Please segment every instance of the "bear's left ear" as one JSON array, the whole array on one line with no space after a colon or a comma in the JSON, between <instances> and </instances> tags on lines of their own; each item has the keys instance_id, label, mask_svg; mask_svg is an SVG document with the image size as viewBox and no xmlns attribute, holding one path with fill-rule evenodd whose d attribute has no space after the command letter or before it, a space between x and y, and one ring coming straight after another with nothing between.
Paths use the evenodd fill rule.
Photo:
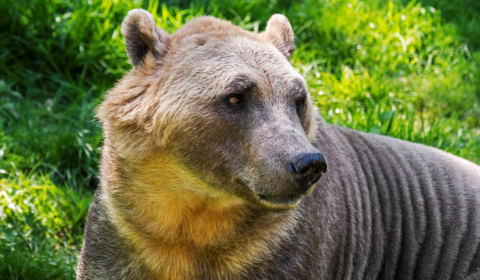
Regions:
<instances>
[{"instance_id":1,"label":"bear's left ear","mask_svg":"<svg viewBox=\"0 0 480 280\"><path fill-rule=\"evenodd\" d=\"M144 65L145 61L149 59L153 59L160 60L167 54L170 41L170 35L162 29L156 26L154 18L148 11L140 9L135 9L128 12L122 24L121 31L125 38L126 47L128 55L134 66L138 67Z\"/></svg>"},{"instance_id":2,"label":"bear's left ear","mask_svg":"<svg viewBox=\"0 0 480 280\"><path fill-rule=\"evenodd\" d=\"M260 36L267 41L272 43L288 60L295 49L294 40L294 35L292 27L288 20L284 15L279 14L274 14L269 20L265 32L261 33Z\"/></svg>"}]
</instances>

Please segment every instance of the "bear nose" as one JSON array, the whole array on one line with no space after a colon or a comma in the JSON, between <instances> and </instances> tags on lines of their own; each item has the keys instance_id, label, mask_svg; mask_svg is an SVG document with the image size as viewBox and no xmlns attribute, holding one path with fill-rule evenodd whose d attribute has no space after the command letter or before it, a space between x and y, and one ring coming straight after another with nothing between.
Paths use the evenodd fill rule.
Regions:
<instances>
[{"instance_id":1,"label":"bear nose","mask_svg":"<svg viewBox=\"0 0 480 280\"><path fill-rule=\"evenodd\" d=\"M327 170L327 164L322 154L318 153L307 153L297 156L289 165L289 169L295 180L299 185L303 194L307 193L311 186L319 180L323 171L324 174Z\"/></svg>"}]
</instances>

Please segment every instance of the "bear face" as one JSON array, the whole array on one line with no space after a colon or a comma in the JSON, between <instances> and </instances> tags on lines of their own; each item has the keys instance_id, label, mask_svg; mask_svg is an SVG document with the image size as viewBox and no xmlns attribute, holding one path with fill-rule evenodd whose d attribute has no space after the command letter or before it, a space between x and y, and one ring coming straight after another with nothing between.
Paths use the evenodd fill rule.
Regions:
<instances>
[{"instance_id":1,"label":"bear face","mask_svg":"<svg viewBox=\"0 0 480 280\"><path fill-rule=\"evenodd\" d=\"M190 190L209 196L233 196L270 210L285 210L297 206L302 196L311 193L314 185L326 169L326 163L319 151L311 145L315 132L315 109L306 88L305 80L287 61L293 49L293 32L287 18L275 14L270 20L264 33L256 34L245 31L228 22L211 17L202 17L191 21L171 36L156 26L153 18L147 11L133 10L127 16L122 26L129 56L136 67L113 88L99 109L98 115L104 124L106 137L110 139L114 150L125 164L122 173L136 173L138 178L145 178L143 185L161 177L159 169L183 170L183 177L196 184L183 184L179 191L189 185Z\"/></svg>"}]
</instances>

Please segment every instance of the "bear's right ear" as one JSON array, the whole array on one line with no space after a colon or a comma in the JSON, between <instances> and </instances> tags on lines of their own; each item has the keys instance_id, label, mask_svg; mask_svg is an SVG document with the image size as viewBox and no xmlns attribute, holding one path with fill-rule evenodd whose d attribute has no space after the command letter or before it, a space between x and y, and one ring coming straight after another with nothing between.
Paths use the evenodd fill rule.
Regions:
<instances>
[{"instance_id":1,"label":"bear's right ear","mask_svg":"<svg viewBox=\"0 0 480 280\"><path fill-rule=\"evenodd\" d=\"M135 9L128 12L122 24L121 31L125 38L126 47L128 55L134 66L141 66L148 59L152 59L160 60L167 54L170 41L170 35L162 29L157 27L153 16L148 11L140 9Z\"/></svg>"},{"instance_id":2,"label":"bear's right ear","mask_svg":"<svg viewBox=\"0 0 480 280\"><path fill-rule=\"evenodd\" d=\"M286 16L279 14L274 14L267 23L267 26L265 32L259 33L261 37L272 44L288 59L289 59L292 53L295 49L294 40L294 33L292 27L290 23Z\"/></svg>"}]
</instances>

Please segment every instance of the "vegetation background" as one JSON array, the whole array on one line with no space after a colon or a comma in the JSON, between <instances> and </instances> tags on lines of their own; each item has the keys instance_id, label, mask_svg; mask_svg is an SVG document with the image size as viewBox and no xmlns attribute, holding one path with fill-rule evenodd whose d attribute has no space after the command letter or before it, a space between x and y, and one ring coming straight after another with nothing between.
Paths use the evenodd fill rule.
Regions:
<instances>
[{"instance_id":1,"label":"vegetation background","mask_svg":"<svg viewBox=\"0 0 480 280\"><path fill-rule=\"evenodd\" d=\"M269 17L276 12L287 15L295 31L298 49L290 61L306 79L315 103L328 122L368 132L382 134L437 147L480 164L480 0L402 0L306 0L298 1L276 0L227 0L222 2L170 0L160 3L156 1L72 0L0 0L0 157L0 279L73 279L76 261L83 237L83 227L93 191L98 183L97 170L102 139L101 127L94 119L95 109L108 89L130 69L120 29L121 21L131 8L145 8L155 16L157 24L172 33L191 18L206 14L227 19L244 28L255 32L263 30Z\"/></svg>"}]
</instances>

